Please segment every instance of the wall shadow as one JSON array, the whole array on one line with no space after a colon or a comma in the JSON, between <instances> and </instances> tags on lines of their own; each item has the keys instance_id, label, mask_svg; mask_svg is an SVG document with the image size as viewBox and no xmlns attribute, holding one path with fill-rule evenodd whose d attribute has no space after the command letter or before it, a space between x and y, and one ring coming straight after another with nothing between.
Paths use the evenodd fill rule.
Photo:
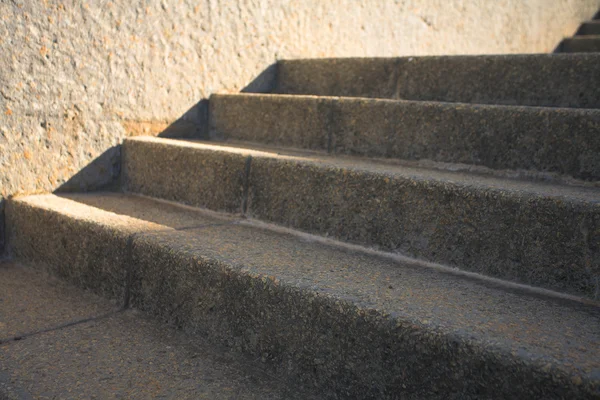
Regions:
<instances>
[{"instance_id":1,"label":"wall shadow","mask_svg":"<svg viewBox=\"0 0 600 400\"><path fill-rule=\"evenodd\" d=\"M278 66L277 62L269 66L254 79L246 86L240 91L243 93L271 93L275 91L277 84Z\"/></svg>"},{"instance_id":2,"label":"wall shadow","mask_svg":"<svg viewBox=\"0 0 600 400\"><path fill-rule=\"evenodd\" d=\"M121 146L117 145L108 149L56 189L53 193L83 192L104 190L119 191L121 168ZM209 107L209 99L204 98L195 104L176 120L157 134L158 137L176 139L183 139L210 140ZM244 93L269 93L275 90L277 79L277 63L269 66L240 91ZM0 255L4 244L3 203L0 198ZM133 128L129 134L144 134L142 121L137 128Z\"/></svg>"},{"instance_id":3,"label":"wall shadow","mask_svg":"<svg viewBox=\"0 0 600 400\"><path fill-rule=\"evenodd\" d=\"M121 163L121 147L119 144L108 149L55 190L55 193L68 192L80 192L115 189L120 175Z\"/></svg>"},{"instance_id":4,"label":"wall shadow","mask_svg":"<svg viewBox=\"0 0 600 400\"><path fill-rule=\"evenodd\" d=\"M158 134L158 137L188 139L208 139L208 109L209 99L201 99L200 101L187 110L184 114Z\"/></svg>"}]
</instances>

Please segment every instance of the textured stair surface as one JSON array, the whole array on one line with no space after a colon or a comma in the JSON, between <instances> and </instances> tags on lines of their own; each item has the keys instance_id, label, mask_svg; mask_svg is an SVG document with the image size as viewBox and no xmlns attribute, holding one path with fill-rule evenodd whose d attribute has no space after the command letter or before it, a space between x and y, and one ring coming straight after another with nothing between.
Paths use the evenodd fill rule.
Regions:
<instances>
[{"instance_id":1,"label":"textured stair surface","mask_svg":"<svg viewBox=\"0 0 600 400\"><path fill-rule=\"evenodd\" d=\"M581 25L580 29L578 30L577 35L600 35L600 21L596 20L592 21L589 21Z\"/></svg>"},{"instance_id":2,"label":"textured stair surface","mask_svg":"<svg viewBox=\"0 0 600 400\"><path fill-rule=\"evenodd\" d=\"M559 52L566 53L595 53L600 52L600 35L587 35L585 36L576 36L571 38L567 38L562 41L559 47ZM596 91L599 85L595 85Z\"/></svg>"},{"instance_id":3,"label":"textured stair surface","mask_svg":"<svg viewBox=\"0 0 600 400\"><path fill-rule=\"evenodd\" d=\"M600 197L598 188L559 185L411 167L357 158L334 157L320 153L260 151L239 147L221 146L183 141L140 137L126 140L124 144L123 176L125 187L129 191L215 210L246 214L255 218L310 232L413 256L499 277L552 288L595 298L600 297L600 244L596 238L600 236Z\"/></svg>"},{"instance_id":4,"label":"textured stair surface","mask_svg":"<svg viewBox=\"0 0 600 400\"><path fill-rule=\"evenodd\" d=\"M9 256L35 269L0 262L0 400L35 397L78 398L82 397L260 399L298 398L355 399L600 399L600 24L597 20L585 22L574 37L564 39L552 54L282 60L265 71L239 94L211 94L202 134L208 142L139 137L125 139L121 148L120 181L111 186L123 193L64 194L14 197L6 200L6 241ZM45 273L60 277L68 283L56 282Z\"/></svg>"},{"instance_id":5,"label":"textured stair surface","mask_svg":"<svg viewBox=\"0 0 600 400\"><path fill-rule=\"evenodd\" d=\"M186 207L128 195L98 193L91 195L71 195L67 198L47 195L11 199L7 206L9 241L12 254L35 265L43 266L73 283L113 298L128 297L132 305L169 321L198 336L209 338L267 361L277 373L320 389L323 397L382 398L584 398L600 395L600 314L597 305L541 291L372 252L271 228L240 218L210 214Z\"/></svg>"},{"instance_id":6,"label":"textured stair surface","mask_svg":"<svg viewBox=\"0 0 600 400\"><path fill-rule=\"evenodd\" d=\"M544 171L570 175L577 178L596 180L600 179L600 110L590 110L480 105L327 97L243 94L239 95L212 95L210 101L210 121L212 137L216 139L230 139L293 147L326 150L334 154L347 154L415 160L425 159L442 162L473 164L495 169L518 169Z\"/></svg>"},{"instance_id":7,"label":"textured stair surface","mask_svg":"<svg viewBox=\"0 0 600 400\"><path fill-rule=\"evenodd\" d=\"M396 58L368 58L289 60L279 61L277 65L277 79L275 93L332 96L366 97L488 104L591 108L600 108L600 75L598 71L600 55L592 54L536 54L531 55L463 56L408 57Z\"/></svg>"},{"instance_id":8,"label":"textured stair surface","mask_svg":"<svg viewBox=\"0 0 600 400\"><path fill-rule=\"evenodd\" d=\"M292 388L267 374L260 362L252 362L197 336L192 340L187 336L156 321L152 321L137 311L119 309L112 303L64 283L37 270L6 262L0 262L0 400L49 399L107 399L111 398L146 399L166 398L173 399L295 399L317 398Z\"/></svg>"}]
</instances>

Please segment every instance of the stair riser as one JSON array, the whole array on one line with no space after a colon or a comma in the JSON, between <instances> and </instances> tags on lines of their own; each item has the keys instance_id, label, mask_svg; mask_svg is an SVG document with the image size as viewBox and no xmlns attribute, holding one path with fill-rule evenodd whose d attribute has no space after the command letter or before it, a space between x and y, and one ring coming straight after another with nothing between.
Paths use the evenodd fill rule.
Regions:
<instances>
[{"instance_id":1,"label":"stair riser","mask_svg":"<svg viewBox=\"0 0 600 400\"><path fill-rule=\"evenodd\" d=\"M249 172L247 168L248 155L218 152L196 147L189 149L197 160L215 160L215 169L208 163L191 173L186 162L170 162L170 168L157 168L154 178L159 182L171 182L184 179L191 185L205 175L215 175L222 164L216 157L237 158L231 165L240 165L237 174L249 173L241 186L247 188L247 216L318 234L379 248L491 275L593 297L598 295L598 282L600 259L599 242L592 238L600 236L600 207L596 204L554 197L531 196L498 189L469 187L442 181L425 181L352 169L341 168L284 158L252 157ZM176 160L169 153L178 151L175 146L137 141L125 141L126 155L140 151L149 163L164 159ZM161 197L161 189L138 183L139 169L146 171L146 167L139 165L134 169L126 165L128 187L146 195ZM216 179L211 186L201 186L204 192L223 190ZM188 204L207 207L203 199L189 199ZM171 192L167 199L182 199L184 194ZM229 194L237 199L238 191L233 187Z\"/></svg>"},{"instance_id":2,"label":"stair riser","mask_svg":"<svg viewBox=\"0 0 600 400\"><path fill-rule=\"evenodd\" d=\"M573 57L561 55L409 57L402 58L368 59L283 60L278 63L278 75L276 93L333 96L367 97L472 103L584 108L600 108L600 95L596 89L600 84L597 68L600 58L595 55L580 55Z\"/></svg>"},{"instance_id":3,"label":"stair riser","mask_svg":"<svg viewBox=\"0 0 600 400\"><path fill-rule=\"evenodd\" d=\"M511 355L482 349L474 343L438 334L412 321L383 316L372 310L358 308L345 301L255 274L250 270L226 264L203 253L191 242L185 246L187 232L168 230L134 235L105 227L98 230L90 221L60 216L53 210L35 210L16 201L9 209L12 251L26 260L42 261L57 272L72 258L71 249L56 245L62 241L78 244L98 243L93 259L76 267L89 276L108 266L122 270L121 276L126 276L125 267L129 268L129 280L106 282L109 293L118 293L127 281L132 304L203 338L207 337L257 357L262 357L280 373L290 378L320 389L325 397L390 398L413 396L420 398L583 398L593 390L586 382L578 386L552 368L546 370L531 363L525 364ZM114 253L114 244L129 250L126 267ZM57 224L74 229L57 229L52 236L43 233L55 228ZM115 239L115 243L105 242L107 235ZM85 288L89 286L82 280L74 280Z\"/></svg>"},{"instance_id":4,"label":"stair riser","mask_svg":"<svg viewBox=\"0 0 600 400\"><path fill-rule=\"evenodd\" d=\"M123 145L123 158L122 185L126 190L215 210L237 213L241 212L245 178L247 157L233 154L204 152L200 158L196 150L183 147L172 146L164 153L164 146L150 143L146 143L142 146L130 141L126 141Z\"/></svg>"},{"instance_id":5,"label":"stair riser","mask_svg":"<svg viewBox=\"0 0 600 400\"><path fill-rule=\"evenodd\" d=\"M79 287L91 290L100 295L121 303L125 292L126 265L130 260L130 251L127 245L128 236L126 232L113 230L102 225L83 220L74 219L59 213L52 213L23 204L9 201L7 207L7 248L9 255L38 265L47 269L52 273Z\"/></svg>"},{"instance_id":6,"label":"stair riser","mask_svg":"<svg viewBox=\"0 0 600 400\"><path fill-rule=\"evenodd\" d=\"M592 23L584 23L580 28L577 33L579 35L600 35L600 22L594 22Z\"/></svg>"},{"instance_id":7,"label":"stair riser","mask_svg":"<svg viewBox=\"0 0 600 400\"><path fill-rule=\"evenodd\" d=\"M598 35L593 38L585 38L579 37L564 39L561 43L558 51L564 53L595 53L600 52L600 35ZM599 87L595 83L595 88ZM599 74L596 72L597 76Z\"/></svg>"},{"instance_id":8,"label":"stair riser","mask_svg":"<svg viewBox=\"0 0 600 400\"><path fill-rule=\"evenodd\" d=\"M321 99L313 97L243 96L213 95L210 101L210 117L212 137L216 139L232 139L284 146L326 150L334 154L345 154L413 160L426 159L440 162L473 164L495 169L519 169L545 171L569 175L577 178L595 180L600 179L600 111L535 108L453 105L441 103L408 102L350 99Z\"/></svg>"}]
</instances>

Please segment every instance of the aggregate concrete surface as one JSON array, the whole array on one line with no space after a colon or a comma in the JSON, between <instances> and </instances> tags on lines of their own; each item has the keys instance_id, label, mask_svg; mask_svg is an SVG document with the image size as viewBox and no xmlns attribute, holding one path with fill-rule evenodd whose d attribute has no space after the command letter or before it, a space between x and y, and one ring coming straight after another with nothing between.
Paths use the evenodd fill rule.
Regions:
<instances>
[{"instance_id":1,"label":"aggregate concrete surface","mask_svg":"<svg viewBox=\"0 0 600 400\"><path fill-rule=\"evenodd\" d=\"M470 103L563 107L600 108L600 94L596 89L600 81L598 66L599 54L528 54L523 55L443 56L388 58L347 58L282 60L278 62L276 93L333 96L365 97ZM583 24L584 32L596 28L600 33L600 24Z\"/></svg>"},{"instance_id":2,"label":"aggregate concrete surface","mask_svg":"<svg viewBox=\"0 0 600 400\"><path fill-rule=\"evenodd\" d=\"M600 200L598 188L562 185L411 167L378 160L276 149L260 151L250 146L204 143L146 137L128 139L125 143L124 180L129 191L220 211L231 211L229 204L238 204L234 211L288 227L441 263L502 278L584 295L593 298L600 297L598 241L594 239L600 232ZM180 160L189 160L195 151L195 161L189 164ZM234 201L210 201L215 197ZM236 160L225 165L222 160ZM222 182L215 177L223 176Z\"/></svg>"},{"instance_id":3,"label":"aggregate concrete surface","mask_svg":"<svg viewBox=\"0 0 600 400\"><path fill-rule=\"evenodd\" d=\"M10 201L8 218L17 228L10 228L11 248L21 257L47 263L63 257L84 268L96 267L79 263L96 234L96 226L111 226L115 236L130 222L142 229L134 238L131 248L132 277L131 290L133 304L190 332L206 336L280 367L278 371L306 384L364 398L395 398L398 388L410 398L495 398L499 396L560 398L564 396L588 396L599 391L599 317L597 304L532 293L525 289L425 267L417 263L402 262L324 244L311 239L257 227L234 218L222 218L198 210L136 196L103 193L90 195L32 196ZM77 257L59 244L63 241L78 243L84 248ZM110 243L94 256L99 264L112 255ZM41 234L50 224L57 229L51 237Z\"/></svg>"},{"instance_id":4,"label":"aggregate concrete surface","mask_svg":"<svg viewBox=\"0 0 600 400\"><path fill-rule=\"evenodd\" d=\"M411 160L427 159L441 162L475 164L497 169L520 169L555 172L589 180L600 180L600 110L541 107L505 106L400 100L327 97L296 95L235 94L213 94L210 100L211 135L216 138L256 141L268 144L326 150L332 153ZM594 82L585 82L594 87Z\"/></svg>"},{"instance_id":5,"label":"aggregate concrete surface","mask_svg":"<svg viewBox=\"0 0 600 400\"><path fill-rule=\"evenodd\" d=\"M314 397L286 386L263 371L261 366L250 360L241 358L222 348L204 343L202 338L196 336L193 342L185 335L148 318L136 310L123 310L115 304L67 284L36 269L9 261L0 261L0 399L106 399L117 398L140 399L162 398L179 399L301 399Z\"/></svg>"}]
</instances>

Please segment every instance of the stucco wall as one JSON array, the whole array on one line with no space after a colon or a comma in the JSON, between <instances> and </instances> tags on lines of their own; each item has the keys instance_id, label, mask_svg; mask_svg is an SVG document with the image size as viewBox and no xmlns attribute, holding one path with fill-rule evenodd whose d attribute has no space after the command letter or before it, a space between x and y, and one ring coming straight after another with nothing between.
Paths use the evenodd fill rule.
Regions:
<instances>
[{"instance_id":1,"label":"stucco wall","mask_svg":"<svg viewBox=\"0 0 600 400\"><path fill-rule=\"evenodd\" d=\"M65 1L43 0L0 0L0 197L16 193L54 190L75 175L92 160L120 142L125 135L158 132L190 110L184 117L191 125L182 125L192 133L203 116L193 106L213 91L236 92L276 60L282 58L538 52L550 52L563 36L571 35L582 21L591 17L600 6L600 0L230 0L149 0L145 1L123 0ZM112 149L98 162L90 175L85 170L77 176L84 181L113 176L116 155ZM82 181L72 181L78 188Z\"/></svg>"}]
</instances>

